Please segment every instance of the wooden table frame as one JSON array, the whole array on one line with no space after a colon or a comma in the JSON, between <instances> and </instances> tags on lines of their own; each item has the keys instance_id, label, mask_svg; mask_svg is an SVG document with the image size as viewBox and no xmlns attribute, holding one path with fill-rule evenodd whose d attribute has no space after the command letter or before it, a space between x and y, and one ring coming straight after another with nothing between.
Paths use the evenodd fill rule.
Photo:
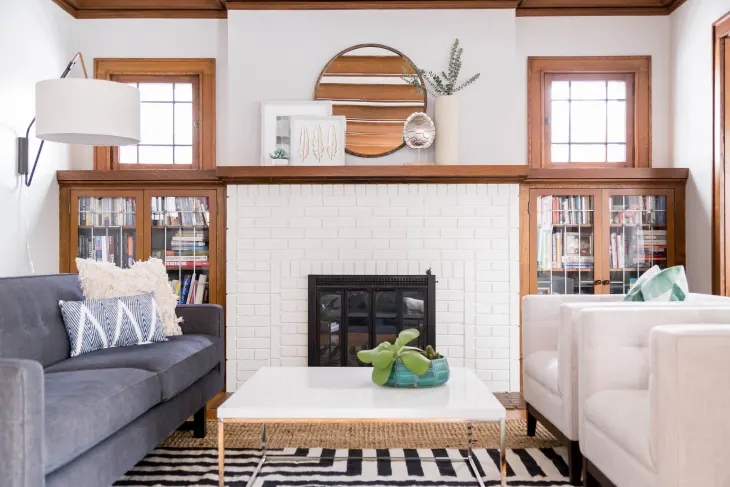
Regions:
<instances>
[{"instance_id":1,"label":"wooden table frame","mask_svg":"<svg viewBox=\"0 0 730 487\"><path fill-rule=\"evenodd\" d=\"M399 422L404 423L443 422L454 422L467 423L467 457L458 459L436 457L432 458L384 457L366 457L354 458L363 461L376 461L381 459L405 461L419 460L436 462L440 461L463 462L470 465L479 487L485 487L483 480L479 475L472 455L473 439L473 423L482 421L460 420L429 421L425 420L407 420L339 419L328 420L278 419L273 420L267 419L256 420L248 419L236 419L218 418L218 451L219 487L225 487L225 479L224 475L225 465L224 427L225 423L262 423L262 433L261 458L246 485L248 487L253 487L259 472L268 458L279 460L302 462L320 461L319 458L306 458L290 455L273 455L267 456L267 440L266 427L267 423L312 423L316 422L335 423ZM502 487L507 487L506 476L506 418L501 418L500 423L500 478ZM352 460L353 457L335 457L332 461Z\"/></svg>"}]
</instances>

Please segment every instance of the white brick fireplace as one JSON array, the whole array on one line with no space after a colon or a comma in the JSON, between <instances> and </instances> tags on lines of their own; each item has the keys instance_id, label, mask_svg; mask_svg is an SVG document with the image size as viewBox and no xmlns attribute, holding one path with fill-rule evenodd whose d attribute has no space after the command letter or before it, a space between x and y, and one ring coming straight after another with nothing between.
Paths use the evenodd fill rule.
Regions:
<instances>
[{"instance_id":1,"label":"white brick fireplace","mask_svg":"<svg viewBox=\"0 0 730 487\"><path fill-rule=\"evenodd\" d=\"M453 364L471 367L495 391L519 391L519 184L369 184L295 185L230 185L227 189L227 391L232 392L261 366L307 365L307 278L309 274L348 274L387 275L424 274L429 267L438 280L436 299L436 346Z\"/></svg>"}]
</instances>

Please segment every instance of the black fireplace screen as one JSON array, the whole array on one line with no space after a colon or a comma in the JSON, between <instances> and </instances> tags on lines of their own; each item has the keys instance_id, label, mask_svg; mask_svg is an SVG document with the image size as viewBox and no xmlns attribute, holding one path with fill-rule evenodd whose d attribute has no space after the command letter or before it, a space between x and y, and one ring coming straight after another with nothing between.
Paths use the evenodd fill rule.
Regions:
<instances>
[{"instance_id":1,"label":"black fireplace screen","mask_svg":"<svg viewBox=\"0 0 730 487\"><path fill-rule=\"evenodd\" d=\"M435 347L435 275L411 276L335 276L309 275L309 326L308 330L309 352L308 366L361 366L356 355L359 350L371 348L384 341L394 342L399 332L404 329L417 328L421 332L417 346L424 348L428 345Z\"/></svg>"}]
</instances>

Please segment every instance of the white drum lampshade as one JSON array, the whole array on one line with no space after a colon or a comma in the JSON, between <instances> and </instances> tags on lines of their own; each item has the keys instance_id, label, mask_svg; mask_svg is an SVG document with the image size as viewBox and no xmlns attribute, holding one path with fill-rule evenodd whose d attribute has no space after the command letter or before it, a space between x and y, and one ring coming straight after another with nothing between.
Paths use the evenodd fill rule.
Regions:
<instances>
[{"instance_id":1,"label":"white drum lampshade","mask_svg":"<svg viewBox=\"0 0 730 487\"><path fill-rule=\"evenodd\" d=\"M140 91L127 84L103 80L78 78L63 78L41 81L36 84L36 136L41 139L56 142L97 146L116 146L137 144L140 140Z\"/></svg>"}]
</instances>

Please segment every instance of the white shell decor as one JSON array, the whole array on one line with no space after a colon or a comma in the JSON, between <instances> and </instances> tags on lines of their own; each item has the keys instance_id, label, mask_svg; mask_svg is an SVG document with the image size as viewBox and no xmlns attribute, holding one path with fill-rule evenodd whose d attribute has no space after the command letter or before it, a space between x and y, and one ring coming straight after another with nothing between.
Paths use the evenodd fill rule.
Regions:
<instances>
[{"instance_id":1,"label":"white shell decor","mask_svg":"<svg viewBox=\"0 0 730 487\"><path fill-rule=\"evenodd\" d=\"M433 144L436 134L435 126L432 120L426 113L420 112L416 112L409 116L404 124L403 133L404 140L407 146L413 149L427 149Z\"/></svg>"},{"instance_id":2,"label":"white shell decor","mask_svg":"<svg viewBox=\"0 0 730 487\"><path fill-rule=\"evenodd\" d=\"M314 129L314 132L312 138L312 154L315 159L320 163L325 153L325 144L322 130L321 125L317 124Z\"/></svg>"},{"instance_id":3,"label":"white shell decor","mask_svg":"<svg viewBox=\"0 0 730 487\"><path fill-rule=\"evenodd\" d=\"M303 127L300 133L300 137L299 154L301 160L306 160L309 154L310 146L309 135L306 127Z\"/></svg>"}]
</instances>

